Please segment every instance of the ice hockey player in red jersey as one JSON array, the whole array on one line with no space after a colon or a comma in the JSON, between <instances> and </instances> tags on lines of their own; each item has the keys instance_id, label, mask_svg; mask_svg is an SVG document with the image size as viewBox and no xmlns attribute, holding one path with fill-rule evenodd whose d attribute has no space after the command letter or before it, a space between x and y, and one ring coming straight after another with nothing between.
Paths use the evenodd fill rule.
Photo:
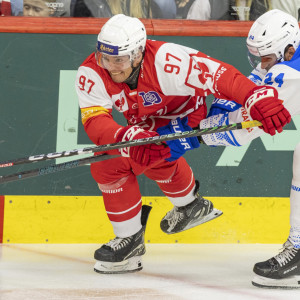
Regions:
<instances>
[{"instance_id":1,"label":"ice hockey player in red jersey","mask_svg":"<svg viewBox=\"0 0 300 300\"><path fill-rule=\"evenodd\" d=\"M290 115L278 98L276 90L271 87L258 87L232 66L212 58L194 49L171 43L147 40L146 31L142 22L138 19L122 15L115 15L106 22L99 33L96 52L87 57L77 71L76 86L84 129L93 143L99 145L156 136L159 133L189 130L197 125L206 115L205 97L210 94L227 99L234 99L245 107L252 117L262 122L264 130L273 135L290 121ZM175 206L162 220L160 226L165 233L172 234L191 228L220 216L222 212L213 207L212 202L199 196L199 183L194 177L193 172L182 155L187 151L200 146L197 138L188 138L160 144L151 144L109 151L108 154L122 154L119 158L91 164L91 173L102 192L106 211L116 237L95 251L96 263L93 270L102 273L124 273L142 270L141 256L145 254L144 233L150 208L142 205L141 195L136 177L142 174L155 181L164 194ZM128 125L124 127L115 122L112 116L113 108L124 115Z\"/></svg>"}]
</instances>

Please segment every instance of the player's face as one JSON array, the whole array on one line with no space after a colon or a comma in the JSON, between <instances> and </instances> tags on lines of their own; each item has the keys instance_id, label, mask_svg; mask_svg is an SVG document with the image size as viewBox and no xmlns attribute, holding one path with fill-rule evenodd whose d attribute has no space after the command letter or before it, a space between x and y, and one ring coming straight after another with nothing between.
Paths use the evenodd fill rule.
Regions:
<instances>
[{"instance_id":1,"label":"player's face","mask_svg":"<svg viewBox=\"0 0 300 300\"><path fill-rule=\"evenodd\" d=\"M43 0L23 0L23 14L24 16L43 17L47 17L51 15L52 13L52 9L47 6L45 1Z\"/></svg>"},{"instance_id":2,"label":"player's face","mask_svg":"<svg viewBox=\"0 0 300 300\"><path fill-rule=\"evenodd\" d=\"M261 68L267 70L268 72L270 68L274 66L277 62L277 58L275 54L269 54L271 55L261 56Z\"/></svg>"},{"instance_id":3,"label":"player's face","mask_svg":"<svg viewBox=\"0 0 300 300\"><path fill-rule=\"evenodd\" d=\"M142 58L142 54L132 62L131 63L129 55L119 56L114 56L105 54L100 52L96 52L96 59L99 66L100 66L108 71L111 77L114 82L119 83L123 82L129 77L132 72L134 67L138 66Z\"/></svg>"},{"instance_id":4,"label":"player's face","mask_svg":"<svg viewBox=\"0 0 300 300\"><path fill-rule=\"evenodd\" d=\"M112 56L104 54L99 54L101 57L98 58L98 62L100 62L100 66L107 70L109 73L111 77L114 82L120 83L124 81L128 78L132 71L132 68L130 59L129 55L121 56Z\"/></svg>"},{"instance_id":5,"label":"player's face","mask_svg":"<svg viewBox=\"0 0 300 300\"><path fill-rule=\"evenodd\" d=\"M123 70L116 70L108 71L111 77L114 82L119 83L123 82L129 77L132 72L133 68L131 67L128 68Z\"/></svg>"}]
</instances>

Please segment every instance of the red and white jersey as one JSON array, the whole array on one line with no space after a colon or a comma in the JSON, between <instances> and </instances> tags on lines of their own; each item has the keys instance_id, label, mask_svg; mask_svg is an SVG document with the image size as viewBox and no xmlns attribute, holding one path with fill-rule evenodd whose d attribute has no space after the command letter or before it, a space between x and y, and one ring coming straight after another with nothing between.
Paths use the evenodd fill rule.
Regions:
<instances>
[{"instance_id":1,"label":"red and white jersey","mask_svg":"<svg viewBox=\"0 0 300 300\"><path fill-rule=\"evenodd\" d=\"M147 40L144 57L139 74L137 88L132 91L126 83L115 83L106 70L97 65L94 54L90 55L79 68L76 79L76 90L78 95L82 121L86 131L92 141L97 145L115 142L115 132L121 127L112 118L111 111L115 109L124 115L129 124L138 124L148 130L154 130L169 123L170 119L187 116L191 127L197 126L206 115L205 97L210 94L227 99L233 99L242 104L249 91L256 86L232 66L211 58L204 54L193 49L175 44L157 41Z\"/></svg>"}]
</instances>

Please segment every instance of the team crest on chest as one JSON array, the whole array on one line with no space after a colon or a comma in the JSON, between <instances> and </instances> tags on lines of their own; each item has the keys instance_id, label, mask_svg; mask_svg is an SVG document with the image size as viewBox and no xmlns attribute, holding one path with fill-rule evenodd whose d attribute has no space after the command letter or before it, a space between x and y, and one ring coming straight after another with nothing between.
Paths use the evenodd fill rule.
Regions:
<instances>
[{"instance_id":1,"label":"team crest on chest","mask_svg":"<svg viewBox=\"0 0 300 300\"><path fill-rule=\"evenodd\" d=\"M128 105L126 97L124 92L123 90L120 94L112 95L112 99L114 107L120 112L124 112L128 110Z\"/></svg>"},{"instance_id":2,"label":"team crest on chest","mask_svg":"<svg viewBox=\"0 0 300 300\"><path fill-rule=\"evenodd\" d=\"M162 101L162 100L158 93L154 91L150 91L148 92L139 92L139 96L141 96L143 100L143 104L145 107L148 106L161 103Z\"/></svg>"}]
</instances>

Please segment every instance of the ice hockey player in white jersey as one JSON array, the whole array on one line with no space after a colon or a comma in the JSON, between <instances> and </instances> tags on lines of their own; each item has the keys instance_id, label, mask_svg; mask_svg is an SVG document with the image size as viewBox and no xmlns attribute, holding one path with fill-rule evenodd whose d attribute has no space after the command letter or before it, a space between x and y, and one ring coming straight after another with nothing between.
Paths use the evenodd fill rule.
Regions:
<instances>
[{"instance_id":1,"label":"ice hockey player in white jersey","mask_svg":"<svg viewBox=\"0 0 300 300\"><path fill-rule=\"evenodd\" d=\"M248 34L247 43L249 60L254 68L249 78L258 85L269 85L275 87L279 95L292 116L300 115L300 100L299 96L300 76L300 34L297 19L279 10L272 10L267 12L255 21ZM255 276L252 282L255 286L275 288L300 288L300 143L298 143L294 151L293 164L293 176L290 194L290 234L280 253L266 261L255 264L254 269ZM252 119L245 109L235 102L216 98L212 105L207 119L201 120L200 127L205 128L219 125L236 123ZM215 146L241 146L264 134L264 131L258 127L202 136L202 140L205 144Z\"/></svg>"}]
</instances>

